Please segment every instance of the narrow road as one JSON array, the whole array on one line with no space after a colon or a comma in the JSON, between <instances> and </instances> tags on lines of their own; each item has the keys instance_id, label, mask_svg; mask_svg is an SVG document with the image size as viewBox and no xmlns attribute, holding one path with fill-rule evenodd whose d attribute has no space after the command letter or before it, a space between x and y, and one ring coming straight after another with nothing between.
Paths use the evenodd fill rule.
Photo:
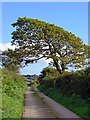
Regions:
<instances>
[{"instance_id":1,"label":"narrow road","mask_svg":"<svg viewBox=\"0 0 90 120\"><path fill-rule=\"evenodd\" d=\"M25 120L23 119L30 118L28 119L33 118L55 118L53 119L57 118L55 119L62 118L78 118L75 120L82 120L79 116L69 110L63 106L54 101L50 98L45 95L37 90L33 90L33 92L31 88L27 88L29 89L26 91L25 98L25 103L24 108L23 115L22 119Z\"/></svg>"}]
</instances>

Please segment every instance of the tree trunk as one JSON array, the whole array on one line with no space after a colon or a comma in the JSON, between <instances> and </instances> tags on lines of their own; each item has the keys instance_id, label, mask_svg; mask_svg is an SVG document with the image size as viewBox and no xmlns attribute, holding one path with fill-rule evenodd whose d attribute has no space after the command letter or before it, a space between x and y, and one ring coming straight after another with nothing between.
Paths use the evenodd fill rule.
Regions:
<instances>
[{"instance_id":1,"label":"tree trunk","mask_svg":"<svg viewBox=\"0 0 90 120\"><path fill-rule=\"evenodd\" d=\"M62 71L59 66L57 61L54 59L53 59L55 66L57 70L61 75L62 73Z\"/></svg>"}]
</instances>

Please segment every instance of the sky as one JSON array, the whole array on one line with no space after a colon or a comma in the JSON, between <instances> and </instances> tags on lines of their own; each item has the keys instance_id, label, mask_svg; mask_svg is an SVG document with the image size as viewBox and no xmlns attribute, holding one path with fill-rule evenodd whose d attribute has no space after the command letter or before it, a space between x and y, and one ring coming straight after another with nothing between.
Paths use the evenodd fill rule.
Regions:
<instances>
[{"instance_id":1,"label":"sky","mask_svg":"<svg viewBox=\"0 0 90 120\"><path fill-rule=\"evenodd\" d=\"M10 48L11 37L11 33L15 30L14 29L11 25L14 21L15 23L18 18L19 17L25 17L33 18L45 21L45 22L52 23L58 26L62 27L66 30L73 33L77 36L81 38L85 44L88 44L88 2L2 2L2 48L5 48L5 46L9 45ZM31 64L27 67L23 68L20 72L22 73L20 74L39 74L41 70L45 67L46 67L48 62L44 60L40 60L37 64ZM0 22L1 24L1 20Z\"/></svg>"}]
</instances>

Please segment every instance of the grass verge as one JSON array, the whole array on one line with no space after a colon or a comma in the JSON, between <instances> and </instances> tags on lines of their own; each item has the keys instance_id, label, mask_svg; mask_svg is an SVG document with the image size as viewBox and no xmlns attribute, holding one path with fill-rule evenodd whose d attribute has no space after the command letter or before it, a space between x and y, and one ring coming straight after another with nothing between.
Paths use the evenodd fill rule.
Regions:
<instances>
[{"instance_id":1,"label":"grass verge","mask_svg":"<svg viewBox=\"0 0 90 120\"><path fill-rule=\"evenodd\" d=\"M11 71L8 71L7 69L4 69L0 70L1 72L2 70L2 86L1 85L0 87L2 87L2 114L2 118L7 118L9 119L18 118L18 120L21 119L22 114L23 110L24 94L27 87L26 83L25 82L23 77L22 76Z\"/></svg>"}]
</instances>

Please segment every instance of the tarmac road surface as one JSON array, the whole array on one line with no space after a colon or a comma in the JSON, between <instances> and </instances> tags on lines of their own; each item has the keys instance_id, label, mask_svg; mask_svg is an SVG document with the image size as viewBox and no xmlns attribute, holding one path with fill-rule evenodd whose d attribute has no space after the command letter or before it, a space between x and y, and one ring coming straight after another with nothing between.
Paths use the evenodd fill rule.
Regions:
<instances>
[{"instance_id":1,"label":"tarmac road surface","mask_svg":"<svg viewBox=\"0 0 90 120\"><path fill-rule=\"evenodd\" d=\"M36 118L44 118L44 119L49 118L49 120L54 118L54 119L58 119L62 120L62 119L64 120L66 117L66 120L67 120L68 117L68 120L70 120L71 117L72 119L73 120L82 120L79 116L74 113L58 103L53 100L45 95L39 91L38 90L37 88L34 88L33 91L31 87L30 86L26 92L25 96L25 100L23 114L22 118L23 120L29 118L29 119L31 118L35 118L37 119L35 120L39 120ZM33 119L31 119L33 120L35 119Z\"/></svg>"}]
</instances>

